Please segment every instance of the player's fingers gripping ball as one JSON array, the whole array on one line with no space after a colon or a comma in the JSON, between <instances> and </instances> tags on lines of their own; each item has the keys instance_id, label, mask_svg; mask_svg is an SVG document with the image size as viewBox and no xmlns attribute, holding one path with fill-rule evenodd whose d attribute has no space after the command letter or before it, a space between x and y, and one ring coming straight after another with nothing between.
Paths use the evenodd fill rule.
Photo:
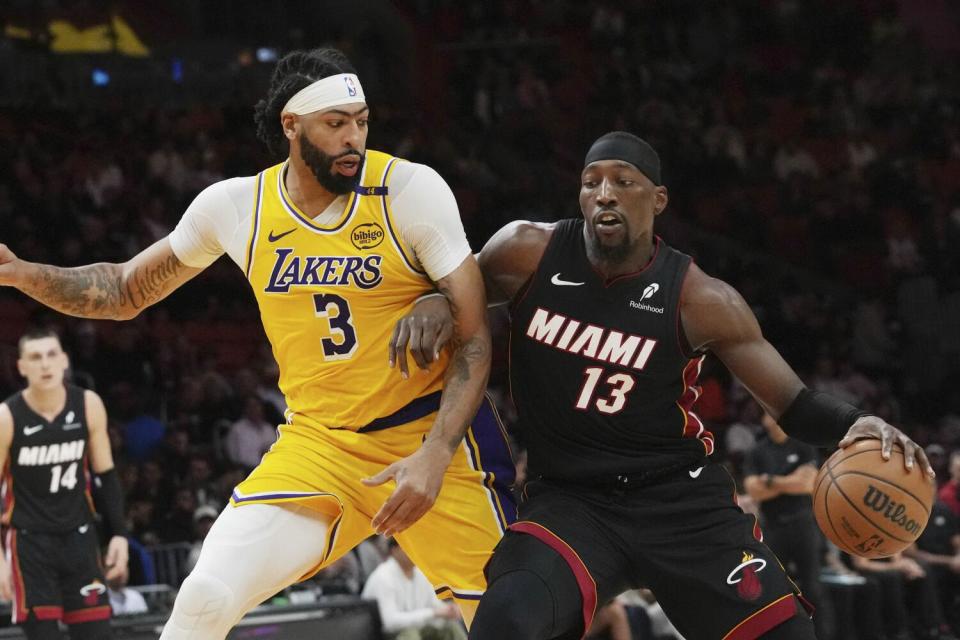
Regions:
<instances>
[{"instance_id":1,"label":"player's fingers gripping ball","mask_svg":"<svg viewBox=\"0 0 960 640\"><path fill-rule=\"evenodd\" d=\"M906 470L903 463L903 449L899 443L894 444L890 460L884 461L881 455L881 442L876 439L864 439L834 453L822 466L815 481L813 500L815 517L823 533L843 551L866 558L878 558L892 555L906 548L920 536L927 524L934 498L935 486L919 469Z\"/></svg>"}]
</instances>

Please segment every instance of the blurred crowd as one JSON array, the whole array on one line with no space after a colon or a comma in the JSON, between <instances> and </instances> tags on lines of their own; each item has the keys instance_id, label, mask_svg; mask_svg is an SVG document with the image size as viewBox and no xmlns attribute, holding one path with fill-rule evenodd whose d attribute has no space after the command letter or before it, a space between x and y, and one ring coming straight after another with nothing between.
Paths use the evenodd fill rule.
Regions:
<instances>
[{"instance_id":1,"label":"blurred crowd","mask_svg":"<svg viewBox=\"0 0 960 640\"><path fill-rule=\"evenodd\" d=\"M933 2L926 22L906 14L905 4L887 0L704 2L419 2L395 3L411 22L418 50L410 59L418 90L392 101L388 79L371 73L372 119L369 146L434 166L453 187L474 250L508 220L575 217L579 170L589 141L609 129L629 129L650 141L661 154L671 205L657 223L666 241L694 256L703 269L734 284L751 304L767 336L811 387L831 393L899 425L927 450L942 488L927 543L881 567L858 563L824 544L818 556L837 612L877 581L890 619L877 631L823 637L906 638L956 625L960 547L960 251L960 71L956 52L933 34L928 21L957 20L956 7ZM240 272L224 259L156 308L125 324L79 321L52 314L15 293L0 290L0 393L18 390L15 339L28 326L47 323L60 329L72 361L73 379L103 395L110 415L110 434L127 497L128 521L138 549L133 584L159 580L150 550L169 545L192 547L177 568L186 571L204 535L234 486L271 445L284 408L273 358L260 328L257 310ZM66 265L122 260L168 233L197 192L223 177L253 174L273 161L254 139L250 104L161 109L138 103L133 95L121 103L85 111L36 107L0 111L0 238L26 259ZM718 435L718 458L741 484L755 448L767 438L760 409L715 359L706 361L696 410ZM625 624L637 639L671 636L651 593L635 593L604 613L602 634L621 640ZM359 592L370 572L341 567L318 578L329 589ZM512 413L505 391L505 341L500 339L490 386L509 423ZM363 69L377 69L377 52L342 33L335 42ZM506 315L495 310L495 331L504 338ZM765 516L744 488L742 506ZM384 543L372 542L381 560L391 554Z\"/></svg>"}]
</instances>

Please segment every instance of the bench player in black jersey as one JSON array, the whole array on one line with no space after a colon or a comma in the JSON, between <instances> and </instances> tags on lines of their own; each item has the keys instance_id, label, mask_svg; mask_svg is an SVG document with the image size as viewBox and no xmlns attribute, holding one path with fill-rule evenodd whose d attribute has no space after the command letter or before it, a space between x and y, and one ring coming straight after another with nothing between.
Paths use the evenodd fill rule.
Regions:
<instances>
[{"instance_id":1,"label":"bench player in black jersey","mask_svg":"<svg viewBox=\"0 0 960 640\"><path fill-rule=\"evenodd\" d=\"M709 460L715 441L692 409L700 389L694 384L706 353L716 355L790 435L812 444L846 446L856 438L881 438L886 459L894 441L904 446L908 469L918 460L923 472L934 475L923 452L897 428L824 394L809 390L764 337L750 308L733 286L709 276L653 233L654 219L667 207L668 195L661 182L659 157L647 143L629 133L615 132L599 138L589 150L581 177L580 203L584 219L545 224L515 221L494 235L478 256L490 302L511 302L510 382L521 436L528 449L529 477L517 522L510 527L488 565L488 584L469 635L472 640L581 638L599 606L630 587L651 587L665 612L687 640L811 639L815 633L798 591L763 541L755 519L737 508L733 478ZM433 359L438 328L400 322L391 347L391 363L408 343L419 366L425 366Z\"/></svg>"},{"instance_id":2,"label":"bench player in black jersey","mask_svg":"<svg viewBox=\"0 0 960 640\"><path fill-rule=\"evenodd\" d=\"M27 379L27 387L0 403L0 466L3 470L3 514L5 558L0 559L0 596L12 601L13 623L20 624L29 640L61 639L58 621L68 624L73 640L98 640L111 637L109 622L111 611L105 581L127 572L128 548L123 517L122 492L112 460L105 407L98 395L63 382L69 362L55 333L41 330L24 335L19 342L18 370ZM98 538L93 518L92 487L102 516L112 536L104 560L106 576L101 565Z\"/></svg>"}]
</instances>

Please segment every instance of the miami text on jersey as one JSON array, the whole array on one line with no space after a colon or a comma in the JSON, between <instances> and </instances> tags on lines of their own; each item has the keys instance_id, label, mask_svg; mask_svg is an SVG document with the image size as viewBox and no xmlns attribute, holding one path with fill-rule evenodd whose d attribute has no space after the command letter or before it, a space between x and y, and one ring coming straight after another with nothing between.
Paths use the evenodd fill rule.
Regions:
<instances>
[{"instance_id":1,"label":"miami text on jersey","mask_svg":"<svg viewBox=\"0 0 960 640\"><path fill-rule=\"evenodd\" d=\"M83 457L85 446L85 440L75 440L67 442L49 445L27 446L20 449L16 464L22 466L35 466L61 463L79 460Z\"/></svg>"},{"instance_id":2,"label":"miami text on jersey","mask_svg":"<svg viewBox=\"0 0 960 640\"><path fill-rule=\"evenodd\" d=\"M588 323L584 324L561 314L552 312L538 307L531 320L526 331L527 336L546 345L577 355L581 355L596 360L628 366L643 371L658 342L646 337L629 334Z\"/></svg>"},{"instance_id":3,"label":"miami text on jersey","mask_svg":"<svg viewBox=\"0 0 960 640\"><path fill-rule=\"evenodd\" d=\"M277 248L275 261L268 284L264 291L268 293L287 293L291 286L348 286L351 282L361 289L371 289L379 285L383 278L381 270L382 255L370 255L365 257L353 256L302 256L291 255L294 250L290 248Z\"/></svg>"}]
</instances>

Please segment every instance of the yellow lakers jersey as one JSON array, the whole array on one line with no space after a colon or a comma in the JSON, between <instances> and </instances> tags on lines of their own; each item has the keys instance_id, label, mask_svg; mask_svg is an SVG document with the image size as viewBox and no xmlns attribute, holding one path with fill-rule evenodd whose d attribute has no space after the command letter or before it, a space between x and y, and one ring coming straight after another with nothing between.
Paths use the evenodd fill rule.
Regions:
<instances>
[{"instance_id":1,"label":"yellow lakers jersey","mask_svg":"<svg viewBox=\"0 0 960 640\"><path fill-rule=\"evenodd\" d=\"M397 369L387 367L388 344L396 322L411 310L416 299L434 287L406 253L392 220L387 200L391 171L401 159L368 149L359 186L351 193L341 219L329 226L321 226L297 208L287 192L284 181L286 163L269 168L258 175L257 192L245 272L257 298L264 327L280 369L280 387L297 421L313 425L359 429L399 412L416 399L439 393L447 360L436 363L427 374L417 370L405 381Z\"/></svg>"}]
</instances>

